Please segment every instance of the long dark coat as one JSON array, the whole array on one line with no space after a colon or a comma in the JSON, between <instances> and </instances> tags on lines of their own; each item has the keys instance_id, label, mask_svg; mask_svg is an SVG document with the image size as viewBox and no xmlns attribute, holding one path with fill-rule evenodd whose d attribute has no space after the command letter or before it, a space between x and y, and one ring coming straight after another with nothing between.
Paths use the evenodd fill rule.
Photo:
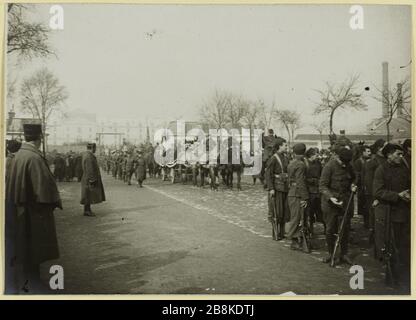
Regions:
<instances>
[{"instance_id":1,"label":"long dark coat","mask_svg":"<svg viewBox=\"0 0 416 320\"><path fill-rule=\"evenodd\" d=\"M104 188L102 182L100 171L97 160L94 154L90 150L86 150L82 155L82 169L83 173L81 181L81 199L80 203L84 205L89 204L97 204L102 202L106 200L105 195Z\"/></svg>"},{"instance_id":2,"label":"long dark coat","mask_svg":"<svg viewBox=\"0 0 416 320\"><path fill-rule=\"evenodd\" d=\"M140 181L144 181L146 178L146 162L143 157L136 159L136 168L137 180Z\"/></svg>"},{"instance_id":3,"label":"long dark coat","mask_svg":"<svg viewBox=\"0 0 416 320\"><path fill-rule=\"evenodd\" d=\"M53 212L56 207L62 208L60 196L53 175L49 169L46 160L39 151L31 144L24 143L11 161L6 181L6 267L7 278L17 271L18 265L36 265L48 260L59 258L59 253Z\"/></svg>"},{"instance_id":4,"label":"long dark coat","mask_svg":"<svg viewBox=\"0 0 416 320\"><path fill-rule=\"evenodd\" d=\"M411 175L409 169L404 164L400 165L392 164L386 161L377 168L375 172L373 186L373 197L381 202L375 207L375 233L376 257L382 257L381 249L384 247L385 235L385 220L386 214L390 209L392 224L400 224L406 226L410 231L411 210L410 203L403 200L397 195L404 190L410 190L411 184ZM402 243L407 249L410 247L410 233L408 234L397 234L395 235L398 246ZM406 241L401 240L406 239Z\"/></svg>"}]
</instances>

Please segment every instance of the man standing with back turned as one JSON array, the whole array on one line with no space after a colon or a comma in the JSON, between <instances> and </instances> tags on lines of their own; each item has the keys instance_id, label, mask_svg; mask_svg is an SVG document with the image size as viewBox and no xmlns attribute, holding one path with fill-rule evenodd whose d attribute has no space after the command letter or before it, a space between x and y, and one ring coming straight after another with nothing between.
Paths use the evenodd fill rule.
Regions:
<instances>
[{"instance_id":1,"label":"man standing with back turned","mask_svg":"<svg viewBox=\"0 0 416 320\"><path fill-rule=\"evenodd\" d=\"M81 204L84 205L84 216L96 216L91 210L91 204L97 204L102 202L106 200L105 197L104 189L97 160L94 154L96 150L96 143L88 143L87 147L87 151L82 154L82 169L83 173L81 181Z\"/></svg>"}]
</instances>

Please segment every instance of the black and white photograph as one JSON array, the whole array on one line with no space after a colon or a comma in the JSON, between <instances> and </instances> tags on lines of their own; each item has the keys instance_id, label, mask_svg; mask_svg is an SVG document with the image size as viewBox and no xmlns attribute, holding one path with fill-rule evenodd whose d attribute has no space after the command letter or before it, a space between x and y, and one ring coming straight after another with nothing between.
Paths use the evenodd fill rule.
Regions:
<instances>
[{"instance_id":1,"label":"black and white photograph","mask_svg":"<svg viewBox=\"0 0 416 320\"><path fill-rule=\"evenodd\" d=\"M329 4L247 4L11 3L4 4L3 173L4 211L3 294L8 296L53 295L185 295L189 297L246 295L278 298L301 296L409 296L411 292L411 268L412 24L411 5Z\"/></svg>"}]
</instances>

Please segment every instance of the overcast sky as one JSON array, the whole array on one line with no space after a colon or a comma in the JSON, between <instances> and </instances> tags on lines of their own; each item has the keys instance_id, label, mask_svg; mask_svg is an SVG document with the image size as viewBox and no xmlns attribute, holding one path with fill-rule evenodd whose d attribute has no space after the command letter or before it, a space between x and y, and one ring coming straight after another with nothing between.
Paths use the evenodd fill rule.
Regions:
<instances>
[{"instance_id":1,"label":"overcast sky","mask_svg":"<svg viewBox=\"0 0 416 320\"><path fill-rule=\"evenodd\" d=\"M13 77L23 78L44 64L56 74L69 92L68 106L72 109L82 109L106 116L124 117L173 118L196 119L198 106L217 89L228 90L251 99L261 98L270 103L274 98L279 108L292 108L302 113L303 128L299 132L313 131L310 127L314 103L319 98L314 90L323 88L325 81L340 82L352 74L359 73L362 87L370 86L370 91L364 94L370 109L366 112L345 112L335 115L335 126L337 130L344 128L349 132L359 131L372 119L381 115L381 105L371 97L376 93L374 85L381 86L381 62L389 61L390 84L394 84L410 73L410 68L398 68L411 60L411 9L406 6L364 6L364 30L351 30L349 6L339 5L190 6L169 5L64 5L64 30L52 32L50 42L58 54L58 59L37 60L17 65L12 57L9 62L9 73ZM37 5L33 13L36 20L49 24L49 5ZM151 37L146 33L155 33Z\"/></svg>"}]
</instances>

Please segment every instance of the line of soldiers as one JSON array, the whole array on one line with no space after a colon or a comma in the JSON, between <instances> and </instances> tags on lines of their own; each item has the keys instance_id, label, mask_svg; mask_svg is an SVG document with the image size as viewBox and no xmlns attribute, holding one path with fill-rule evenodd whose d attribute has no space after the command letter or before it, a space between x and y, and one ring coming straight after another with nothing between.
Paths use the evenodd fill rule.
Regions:
<instances>
[{"instance_id":1,"label":"line of soldiers","mask_svg":"<svg viewBox=\"0 0 416 320\"><path fill-rule=\"evenodd\" d=\"M348 255L348 244L351 219L354 214L354 205L349 201L357 192L358 206L358 214L363 215L364 227L368 229L375 249L375 257L386 263L387 258L392 265L393 283L408 283L410 275L410 230L411 142L408 138L402 145L387 143L383 139L377 140L371 147L363 144L354 145L342 134L331 148L331 154L321 153L315 148L306 149L305 145L300 143L293 146L292 152L288 152L287 142L283 138L277 137L270 130L268 139L273 143L271 154L265 161L264 177L265 187L268 191L268 219L274 225L273 234L274 240L280 240L286 237L292 240L291 249L305 251L305 232L313 233L314 222L323 222L328 254L322 261L326 263L331 261L340 225L341 216L346 216L340 240L340 253L336 263L353 264ZM386 222L386 215L392 218ZM390 235L387 240L386 234Z\"/></svg>"},{"instance_id":2,"label":"line of soldiers","mask_svg":"<svg viewBox=\"0 0 416 320\"><path fill-rule=\"evenodd\" d=\"M144 152L139 149L131 148L126 151L115 151L110 155L104 155L102 158L102 166L104 170L108 174L112 174L113 178L121 180L127 184L131 186L131 180L134 174L138 186L142 188L143 183L146 178L146 172L148 164L144 156Z\"/></svg>"}]
</instances>

